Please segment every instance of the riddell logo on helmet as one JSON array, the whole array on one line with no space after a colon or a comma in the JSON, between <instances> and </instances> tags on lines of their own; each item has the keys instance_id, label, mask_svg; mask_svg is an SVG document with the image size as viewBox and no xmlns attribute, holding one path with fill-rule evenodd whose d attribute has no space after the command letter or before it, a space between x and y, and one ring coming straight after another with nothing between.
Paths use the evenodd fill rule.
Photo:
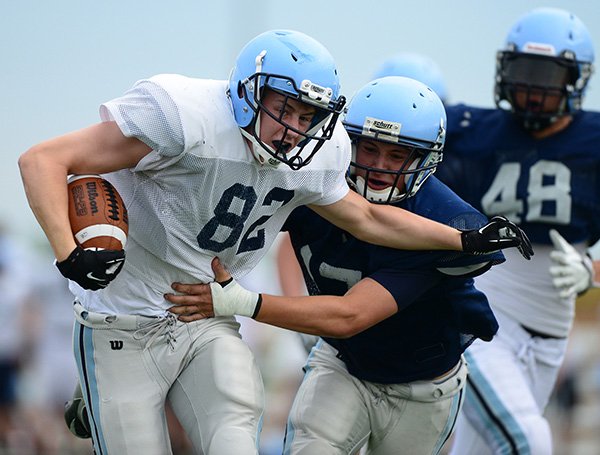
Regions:
<instances>
[{"instance_id":1,"label":"riddell logo on helmet","mask_svg":"<svg viewBox=\"0 0 600 455\"><path fill-rule=\"evenodd\" d=\"M549 44L541 43L527 42L523 47L523 52L531 53L536 54L542 55L555 56L556 52L554 46Z\"/></svg>"}]
</instances>

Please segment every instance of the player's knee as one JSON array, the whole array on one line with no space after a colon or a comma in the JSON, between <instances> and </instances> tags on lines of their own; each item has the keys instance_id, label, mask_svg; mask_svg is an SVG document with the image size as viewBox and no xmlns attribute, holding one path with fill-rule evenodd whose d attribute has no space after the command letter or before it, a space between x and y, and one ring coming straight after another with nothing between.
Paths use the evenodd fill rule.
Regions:
<instances>
[{"instance_id":1,"label":"player's knee","mask_svg":"<svg viewBox=\"0 0 600 455\"><path fill-rule=\"evenodd\" d=\"M532 455L552 455L552 438L549 423L542 415L531 415L521 421L526 438L525 437L528 451L520 450L516 453L529 453Z\"/></svg>"},{"instance_id":2,"label":"player's knee","mask_svg":"<svg viewBox=\"0 0 600 455\"><path fill-rule=\"evenodd\" d=\"M309 425L301 424L290 430L289 423L286 433L286 448L290 448L289 453L294 455L299 454L325 454L323 455L349 453L349 447L351 447L354 436L348 434L340 428L337 432L337 427L332 424L317 424L313 423Z\"/></svg>"},{"instance_id":3,"label":"player's knee","mask_svg":"<svg viewBox=\"0 0 600 455\"><path fill-rule=\"evenodd\" d=\"M552 441L550 429L548 422L540 415L531 415L526 417L521 416L518 420L518 431L514 430L507 433L505 438L500 441L496 441L494 455L512 455L517 454L540 455L552 455Z\"/></svg>"},{"instance_id":4,"label":"player's knee","mask_svg":"<svg viewBox=\"0 0 600 455\"><path fill-rule=\"evenodd\" d=\"M214 341L212 364L215 371L215 376L214 380L219 392L234 399L247 404L253 404L257 401L262 401L263 397L263 389L261 376L253 355L248 346L240 339L230 337L228 338L223 338Z\"/></svg>"},{"instance_id":5,"label":"player's knee","mask_svg":"<svg viewBox=\"0 0 600 455\"><path fill-rule=\"evenodd\" d=\"M211 440L207 449L207 453L213 454L220 454L224 455L229 454L238 454L249 455L258 454L256 435L252 435L240 428L232 427L223 427L215 432Z\"/></svg>"},{"instance_id":6,"label":"player's knee","mask_svg":"<svg viewBox=\"0 0 600 455\"><path fill-rule=\"evenodd\" d=\"M338 455L342 453L339 448L334 447L331 443L321 440L303 440L292 444L289 451L290 455L313 455L317 454L322 455Z\"/></svg>"}]
</instances>

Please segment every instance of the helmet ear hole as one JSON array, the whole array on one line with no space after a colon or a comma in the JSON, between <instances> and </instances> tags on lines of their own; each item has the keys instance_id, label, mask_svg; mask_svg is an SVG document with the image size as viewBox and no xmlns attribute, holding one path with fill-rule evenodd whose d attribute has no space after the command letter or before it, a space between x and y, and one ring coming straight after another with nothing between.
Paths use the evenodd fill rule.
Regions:
<instances>
[{"instance_id":1,"label":"helmet ear hole","mask_svg":"<svg viewBox=\"0 0 600 455\"><path fill-rule=\"evenodd\" d=\"M238 82L237 90L237 94L239 99L242 99L243 97L243 86L241 81Z\"/></svg>"}]
</instances>

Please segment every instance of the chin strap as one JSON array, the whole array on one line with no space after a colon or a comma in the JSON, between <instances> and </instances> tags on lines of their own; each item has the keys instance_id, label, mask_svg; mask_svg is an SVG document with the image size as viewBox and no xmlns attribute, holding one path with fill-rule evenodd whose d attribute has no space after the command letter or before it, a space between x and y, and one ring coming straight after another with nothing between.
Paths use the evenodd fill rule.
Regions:
<instances>
[{"instance_id":1,"label":"chin strap","mask_svg":"<svg viewBox=\"0 0 600 455\"><path fill-rule=\"evenodd\" d=\"M272 148L265 144L261 145L253 135L249 133L244 129L240 128L242 135L248 140L250 144L251 152L256 161L262 165L269 165L273 167L279 166L282 162L272 157L266 150L265 152L265 147L269 148L274 154L275 152ZM258 117L256 123L256 127L258 130L260 121Z\"/></svg>"}]
</instances>

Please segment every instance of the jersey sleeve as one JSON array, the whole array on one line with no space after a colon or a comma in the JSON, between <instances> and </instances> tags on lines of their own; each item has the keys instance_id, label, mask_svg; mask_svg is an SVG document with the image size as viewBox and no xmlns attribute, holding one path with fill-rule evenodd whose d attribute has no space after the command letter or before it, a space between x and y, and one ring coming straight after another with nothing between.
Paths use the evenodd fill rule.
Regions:
<instances>
[{"instance_id":1,"label":"jersey sleeve","mask_svg":"<svg viewBox=\"0 0 600 455\"><path fill-rule=\"evenodd\" d=\"M351 143L349 138L342 123L338 121L335 127L333 137L325 142L321 149L317 153L313 160L315 163L315 169L328 169L324 173L324 187L323 196L318 200L310 203L321 206L332 204L339 201L345 197L350 189L347 182L346 177L350 165L351 153Z\"/></svg>"},{"instance_id":2,"label":"jersey sleeve","mask_svg":"<svg viewBox=\"0 0 600 455\"><path fill-rule=\"evenodd\" d=\"M151 80L143 80L138 82L122 96L102 104L100 108L100 115L103 121L115 121L126 137L134 137L140 140L150 147L157 154L163 157L170 158L183 154L185 142L182 124L177 105L166 90L158 82Z\"/></svg>"},{"instance_id":3,"label":"jersey sleeve","mask_svg":"<svg viewBox=\"0 0 600 455\"><path fill-rule=\"evenodd\" d=\"M346 182L345 177L341 173L340 177L333 182L331 189L319 200L310 204L313 205L318 205L320 206L329 205L339 201L345 197L350 190L350 189Z\"/></svg>"},{"instance_id":4,"label":"jersey sleeve","mask_svg":"<svg viewBox=\"0 0 600 455\"><path fill-rule=\"evenodd\" d=\"M405 202L405 207L412 212L462 231L476 229L485 225L488 221L487 217L459 197L446 185L433 175L425 183L417 194ZM424 267L432 267L447 275L454 276L475 276L487 271L491 266L504 262L504 257L501 251L480 255L476 255L455 251L437 251L412 256L411 260L415 265L420 264Z\"/></svg>"},{"instance_id":5,"label":"jersey sleeve","mask_svg":"<svg viewBox=\"0 0 600 455\"><path fill-rule=\"evenodd\" d=\"M392 269L379 269L368 277L376 281L388 291L394 298L398 306L399 310L406 308L429 290L437 285L441 282L442 276L434 270L406 269L400 269L396 268Z\"/></svg>"}]
</instances>

